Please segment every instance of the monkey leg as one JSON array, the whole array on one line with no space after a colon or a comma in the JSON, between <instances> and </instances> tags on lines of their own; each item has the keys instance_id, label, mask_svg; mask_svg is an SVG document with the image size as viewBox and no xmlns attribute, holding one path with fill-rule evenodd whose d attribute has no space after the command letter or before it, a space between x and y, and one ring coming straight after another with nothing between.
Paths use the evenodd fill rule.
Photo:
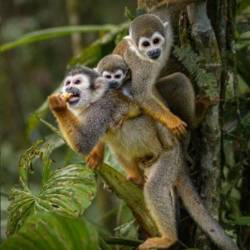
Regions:
<instances>
[{"instance_id":1,"label":"monkey leg","mask_svg":"<svg viewBox=\"0 0 250 250\"><path fill-rule=\"evenodd\" d=\"M103 163L104 153L105 147L104 143L100 142L93 148L93 149L90 153L86 158L86 162L88 167L92 169L95 169Z\"/></svg>"},{"instance_id":2,"label":"monkey leg","mask_svg":"<svg viewBox=\"0 0 250 250\"><path fill-rule=\"evenodd\" d=\"M175 243L177 239L176 218L176 197L174 189L174 184L176 180L177 176L178 168L180 163L179 154L180 147L177 144L174 148L166 152L163 152L157 161L152 165L147 177L147 180L144 186L144 195L145 201L149 211L157 226L160 233L160 237L156 237L147 239L144 243L139 246L139 249L142 250L154 248L158 248L160 249L169 247Z\"/></svg>"},{"instance_id":3,"label":"monkey leg","mask_svg":"<svg viewBox=\"0 0 250 250\"><path fill-rule=\"evenodd\" d=\"M195 93L191 81L182 73L178 72L161 78L159 80L156 84L156 87L159 93L167 104L171 111L179 117L189 125L192 129L195 123Z\"/></svg>"},{"instance_id":4,"label":"monkey leg","mask_svg":"<svg viewBox=\"0 0 250 250\"><path fill-rule=\"evenodd\" d=\"M119 154L118 156L117 154L117 159L119 162L124 168L127 174L127 178L130 182L131 181L137 185L142 186L144 182L144 179L142 173L137 164L136 161L126 159L125 157Z\"/></svg>"}]
</instances>

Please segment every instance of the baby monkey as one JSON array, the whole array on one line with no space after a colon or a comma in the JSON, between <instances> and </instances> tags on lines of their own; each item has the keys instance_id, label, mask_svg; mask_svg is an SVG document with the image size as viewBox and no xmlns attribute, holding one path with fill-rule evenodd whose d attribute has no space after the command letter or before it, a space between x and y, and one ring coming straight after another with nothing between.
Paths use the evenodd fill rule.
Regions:
<instances>
[{"instance_id":1,"label":"baby monkey","mask_svg":"<svg viewBox=\"0 0 250 250\"><path fill-rule=\"evenodd\" d=\"M155 85L160 85L161 89L163 87L164 92L170 92L165 94L165 100L168 100L165 103L166 107L171 107L171 111L174 110L176 115L186 122L191 128L194 122L195 100L194 90L192 85L188 78L183 74L178 72L162 78ZM108 81L110 89L118 89L125 95L132 99L133 99L131 92L132 85L131 80L131 73L124 59L120 56L115 54L110 55L106 56L98 63L96 70ZM98 143L94 150L90 153L86 159L89 167L94 168L98 166L103 160L104 151L104 147L103 143ZM133 172L129 174L127 178L140 186L142 179L140 176L136 176ZM181 132L177 135L181 138ZM143 62L142 65L143 68Z\"/></svg>"}]
</instances>

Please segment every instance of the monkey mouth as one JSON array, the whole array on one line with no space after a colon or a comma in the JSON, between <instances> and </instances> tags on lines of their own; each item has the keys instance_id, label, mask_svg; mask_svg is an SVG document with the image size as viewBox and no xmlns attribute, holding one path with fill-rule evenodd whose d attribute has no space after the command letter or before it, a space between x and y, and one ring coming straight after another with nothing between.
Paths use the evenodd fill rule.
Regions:
<instances>
[{"instance_id":1,"label":"monkey mouth","mask_svg":"<svg viewBox=\"0 0 250 250\"><path fill-rule=\"evenodd\" d=\"M77 104L79 102L80 98L80 90L76 88L72 88L72 87L68 89L66 89L67 94L68 93L71 94L71 95L68 100L68 103L71 105Z\"/></svg>"},{"instance_id":2,"label":"monkey mouth","mask_svg":"<svg viewBox=\"0 0 250 250\"><path fill-rule=\"evenodd\" d=\"M70 105L73 105L78 103L80 99L80 95L78 94L73 94L69 99L68 101Z\"/></svg>"},{"instance_id":3,"label":"monkey mouth","mask_svg":"<svg viewBox=\"0 0 250 250\"><path fill-rule=\"evenodd\" d=\"M159 49L154 49L156 50L152 50L148 52L148 56L153 60L157 60L161 55L161 50Z\"/></svg>"}]
</instances>

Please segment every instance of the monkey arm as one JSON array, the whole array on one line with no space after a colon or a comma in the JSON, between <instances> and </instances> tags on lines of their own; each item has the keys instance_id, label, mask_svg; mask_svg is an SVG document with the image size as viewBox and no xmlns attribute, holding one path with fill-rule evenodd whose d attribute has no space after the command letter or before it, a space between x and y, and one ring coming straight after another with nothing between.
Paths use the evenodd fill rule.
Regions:
<instances>
[{"instance_id":1,"label":"monkey arm","mask_svg":"<svg viewBox=\"0 0 250 250\"><path fill-rule=\"evenodd\" d=\"M169 108L165 105L164 104L159 102L158 99L157 99L152 96L147 96L147 98L144 98L141 102L139 99L139 104L144 112L154 119L154 120L158 121L168 128L175 134L179 137L181 137L184 133L185 135L185 129L186 125L181 119L171 112Z\"/></svg>"},{"instance_id":2,"label":"monkey arm","mask_svg":"<svg viewBox=\"0 0 250 250\"><path fill-rule=\"evenodd\" d=\"M138 51L133 46L128 48L125 54L125 60L129 66L131 70L132 74L132 95L135 100L145 113L152 117L154 120L158 121L171 130L175 134L179 137L185 133L186 122L184 122L178 117L171 112L162 98L158 93L158 91L155 86L156 80L160 72L161 67L159 63L147 59L140 55Z\"/></svg>"},{"instance_id":3,"label":"monkey arm","mask_svg":"<svg viewBox=\"0 0 250 250\"><path fill-rule=\"evenodd\" d=\"M70 147L74 150L79 151L79 137L81 128L81 124L79 118L68 109L65 98L62 95L56 94L49 96L48 100L49 104L49 106L53 114L56 118L61 132L64 138Z\"/></svg>"}]
</instances>

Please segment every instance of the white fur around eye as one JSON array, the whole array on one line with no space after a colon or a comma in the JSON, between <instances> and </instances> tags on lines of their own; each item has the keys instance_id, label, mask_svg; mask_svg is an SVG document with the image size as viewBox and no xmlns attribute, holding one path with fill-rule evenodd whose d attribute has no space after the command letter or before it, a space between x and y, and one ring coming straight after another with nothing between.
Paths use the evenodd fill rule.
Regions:
<instances>
[{"instance_id":1,"label":"white fur around eye","mask_svg":"<svg viewBox=\"0 0 250 250\"><path fill-rule=\"evenodd\" d=\"M69 83L67 82L71 83L72 79L72 76L68 76L64 79L63 84L65 87L66 83Z\"/></svg>"},{"instance_id":2,"label":"white fur around eye","mask_svg":"<svg viewBox=\"0 0 250 250\"><path fill-rule=\"evenodd\" d=\"M102 76L106 78L108 76L110 76L111 78L112 74L112 73L108 71L103 71Z\"/></svg>"},{"instance_id":3,"label":"white fur around eye","mask_svg":"<svg viewBox=\"0 0 250 250\"><path fill-rule=\"evenodd\" d=\"M152 44L155 38L156 40L156 38L159 39L159 43L156 44L158 45L162 45L163 44L165 39L162 34L161 34L158 32L154 32L154 34L152 36Z\"/></svg>"},{"instance_id":4,"label":"white fur around eye","mask_svg":"<svg viewBox=\"0 0 250 250\"><path fill-rule=\"evenodd\" d=\"M123 79L125 77L123 71L120 69L119 69L115 71L114 75L117 76L115 75L120 75L120 79Z\"/></svg>"},{"instance_id":5,"label":"white fur around eye","mask_svg":"<svg viewBox=\"0 0 250 250\"><path fill-rule=\"evenodd\" d=\"M85 89L89 88L90 84L90 81L88 76L81 74L77 74L72 77L72 80L73 84L76 80L80 80L80 83L78 84L81 89Z\"/></svg>"},{"instance_id":6,"label":"white fur around eye","mask_svg":"<svg viewBox=\"0 0 250 250\"><path fill-rule=\"evenodd\" d=\"M144 46L143 45L144 42L148 42L149 43L149 47L148 45L149 48L151 44L149 39L145 37L141 37L139 40L139 44L138 42L139 46L138 45L139 50L145 50L148 48Z\"/></svg>"}]
</instances>

